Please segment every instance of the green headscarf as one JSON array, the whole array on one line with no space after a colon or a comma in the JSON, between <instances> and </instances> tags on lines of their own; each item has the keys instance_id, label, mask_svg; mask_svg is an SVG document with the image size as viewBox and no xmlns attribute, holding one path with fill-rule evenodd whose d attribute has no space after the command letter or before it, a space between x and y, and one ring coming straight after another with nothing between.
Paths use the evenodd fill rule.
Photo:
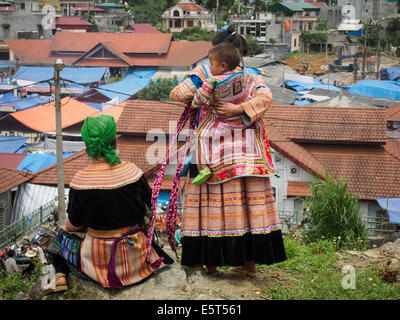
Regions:
<instances>
[{"instance_id":1,"label":"green headscarf","mask_svg":"<svg viewBox=\"0 0 400 320\"><path fill-rule=\"evenodd\" d=\"M91 159L97 160L103 156L107 159L111 166L121 163L121 161L116 154L114 148L112 144L116 137L116 123L113 117L109 115L105 115L101 114L96 116L90 116L86 118L82 127L81 132L82 138L86 145L86 152Z\"/></svg>"}]
</instances>

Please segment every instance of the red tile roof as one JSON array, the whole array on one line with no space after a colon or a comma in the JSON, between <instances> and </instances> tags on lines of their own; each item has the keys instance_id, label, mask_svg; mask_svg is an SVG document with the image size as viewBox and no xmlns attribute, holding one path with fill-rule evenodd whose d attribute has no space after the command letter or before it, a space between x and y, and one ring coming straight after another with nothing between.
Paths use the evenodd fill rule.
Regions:
<instances>
[{"instance_id":1,"label":"red tile roof","mask_svg":"<svg viewBox=\"0 0 400 320\"><path fill-rule=\"evenodd\" d=\"M333 174L334 178L348 179L349 189L354 193L359 195L360 199L365 200L374 200L377 198L400 198L400 185L398 181L400 166L400 161L385 151L385 149L379 146L347 146L307 145L307 150Z\"/></svg>"},{"instance_id":2,"label":"red tile roof","mask_svg":"<svg viewBox=\"0 0 400 320\"><path fill-rule=\"evenodd\" d=\"M55 24L56 22L56 27L69 26L83 26L81 27L93 26L93 24L88 22L88 21L83 20L81 17L77 16L63 16L61 17L56 17Z\"/></svg>"},{"instance_id":3,"label":"red tile roof","mask_svg":"<svg viewBox=\"0 0 400 320\"><path fill-rule=\"evenodd\" d=\"M207 11L209 10L204 7L195 3L196 2L191 2L193 3L179 3L175 5L179 7L184 11L197 11L195 12L202 11ZM166 11L170 11L173 7L169 7L171 8L167 8Z\"/></svg>"},{"instance_id":4,"label":"red tile roof","mask_svg":"<svg viewBox=\"0 0 400 320\"><path fill-rule=\"evenodd\" d=\"M8 169L9 168L1 168L0 166L0 194L10 190L15 187L30 180L34 176L30 173L28 173L24 171Z\"/></svg>"},{"instance_id":5,"label":"red tile roof","mask_svg":"<svg viewBox=\"0 0 400 320\"><path fill-rule=\"evenodd\" d=\"M284 106L272 105L265 114L264 118L275 127L286 137L293 141L304 142L346 143L362 144L369 143L385 144L386 139L386 128L385 113L384 109L375 107L365 107L361 108L351 107L335 107L303 106Z\"/></svg>"},{"instance_id":6,"label":"red tile roof","mask_svg":"<svg viewBox=\"0 0 400 320\"><path fill-rule=\"evenodd\" d=\"M57 32L52 41L50 48L51 51L64 52L86 52L90 50L99 43L112 43L121 53L142 54L163 54L167 53L169 48L172 37L172 34L167 34L161 33L157 34L121 33L96 33L98 32L82 33Z\"/></svg>"},{"instance_id":7,"label":"red tile roof","mask_svg":"<svg viewBox=\"0 0 400 320\"><path fill-rule=\"evenodd\" d=\"M155 27L148 23L138 23L136 24L131 24L127 27L127 31L129 31L135 33L161 33L160 31L155 28Z\"/></svg>"},{"instance_id":8,"label":"red tile roof","mask_svg":"<svg viewBox=\"0 0 400 320\"><path fill-rule=\"evenodd\" d=\"M61 58L58 56L54 56L50 54L50 47L53 40L33 40L21 39L19 40L4 40L4 41L10 49L20 61L20 63L25 64L30 64L34 65L43 64L54 64L57 58ZM69 64L76 60L77 56L65 56L65 55L61 57L66 65Z\"/></svg>"},{"instance_id":9,"label":"red tile roof","mask_svg":"<svg viewBox=\"0 0 400 320\"><path fill-rule=\"evenodd\" d=\"M398 105L397 105L390 107L386 109L386 117L387 121L400 121L400 104Z\"/></svg>"},{"instance_id":10,"label":"red tile roof","mask_svg":"<svg viewBox=\"0 0 400 320\"><path fill-rule=\"evenodd\" d=\"M22 161L26 156L26 154L12 153L0 153L0 167L12 169L17 169L17 168Z\"/></svg>"},{"instance_id":11,"label":"red tile roof","mask_svg":"<svg viewBox=\"0 0 400 320\"><path fill-rule=\"evenodd\" d=\"M314 174L322 178L325 176L325 171L323 165L309 152L305 148L298 144L290 140L280 133L278 129L271 125L267 125L266 128L268 139L272 147L276 150L294 163L298 165L303 169L311 174Z\"/></svg>"},{"instance_id":12,"label":"red tile roof","mask_svg":"<svg viewBox=\"0 0 400 320\"><path fill-rule=\"evenodd\" d=\"M180 103L172 102L144 101L140 100L128 100L119 120L117 126L117 132L120 134L145 136L151 130L160 129L165 133L169 133L170 129L169 126L177 123L184 109L185 105Z\"/></svg>"}]
</instances>

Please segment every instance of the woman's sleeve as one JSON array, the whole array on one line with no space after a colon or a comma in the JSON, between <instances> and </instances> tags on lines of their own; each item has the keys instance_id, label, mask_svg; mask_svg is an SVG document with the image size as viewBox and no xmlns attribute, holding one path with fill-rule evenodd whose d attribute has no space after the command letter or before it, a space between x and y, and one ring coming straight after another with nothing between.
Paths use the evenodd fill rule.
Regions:
<instances>
[{"instance_id":1,"label":"woman's sleeve","mask_svg":"<svg viewBox=\"0 0 400 320\"><path fill-rule=\"evenodd\" d=\"M272 95L270 89L265 85L260 77L255 76L255 96L247 101L242 103L241 105L246 115L245 120L243 120L246 124L250 124L261 118L271 105L273 101Z\"/></svg>"},{"instance_id":2,"label":"woman's sleeve","mask_svg":"<svg viewBox=\"0 0 400 320\"><path fill-rule=\"evenodd\" d=\"M196 88L193 82L190 77L188 77L182 82L173 89L170 93L170 99L176 101L186 103L188 103L192 101L195 93L196 92Z\"/></svg>"},{"instance_id":3,"label":"woman's sleeve","mask_svg":"<svg viewBox=\"0 0 400 320\"><path fill-rule=\"evenodd\" d=\"M84 224L84 217L82 216L81 203L80 191L78 191L72 188L70 188L69 194L69 198L67 212L68 220L72 227L79 228L83 226Z\"/></svg>"}]
</instances>

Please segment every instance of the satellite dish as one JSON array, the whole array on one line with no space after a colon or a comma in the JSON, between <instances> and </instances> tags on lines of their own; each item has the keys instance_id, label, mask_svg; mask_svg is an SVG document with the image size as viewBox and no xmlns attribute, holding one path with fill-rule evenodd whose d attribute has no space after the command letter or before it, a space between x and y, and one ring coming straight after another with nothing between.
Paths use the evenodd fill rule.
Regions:
<instances>
[{"instance_id":1,"label":"satellite dish","mask_svg":"<svg viewBox=\"0 0 400 320\"><path fill-rule=\"evenodd\" d=\"M343 6L342 11L342 18L345 19L352 19L352 20L356 19L356 10L354 6L350 5L345 5L347 6Z\"/></svg>"}]
</instances>

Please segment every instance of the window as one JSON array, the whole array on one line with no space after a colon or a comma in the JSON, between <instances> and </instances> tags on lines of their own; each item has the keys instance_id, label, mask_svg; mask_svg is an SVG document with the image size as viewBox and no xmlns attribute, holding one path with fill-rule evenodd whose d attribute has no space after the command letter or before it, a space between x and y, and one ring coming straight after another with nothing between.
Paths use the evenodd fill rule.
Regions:
<instances>
[{"instance_id":1,"label":"window","mask_svg":"<svg viewBox=\"0 0 400 320\"><path fill-rule=\"evenodd\" d=\"M176 10L173 12L173 16L178 17L180 16L179 12L180 11Z\"/></svg>"},{"instance_id":2,"label":"window","mask_svg":"<svg viewBox=\"0 0 400 320\"><path fill-rule=\"evenodd\" d=\"M25 3L22 2L20 5L20 9L23 10L25 9Z\"/></svg>"},{"instance_id":3,"label":"window","mask_svg":"<svg viewBox=\"0 0 400 320\"><path fill-rule=\"evenodd\" d=\"M298 176L298 167L293 166L291 167L290 168L290 176Z\"/></svg>"}]
</instances>

